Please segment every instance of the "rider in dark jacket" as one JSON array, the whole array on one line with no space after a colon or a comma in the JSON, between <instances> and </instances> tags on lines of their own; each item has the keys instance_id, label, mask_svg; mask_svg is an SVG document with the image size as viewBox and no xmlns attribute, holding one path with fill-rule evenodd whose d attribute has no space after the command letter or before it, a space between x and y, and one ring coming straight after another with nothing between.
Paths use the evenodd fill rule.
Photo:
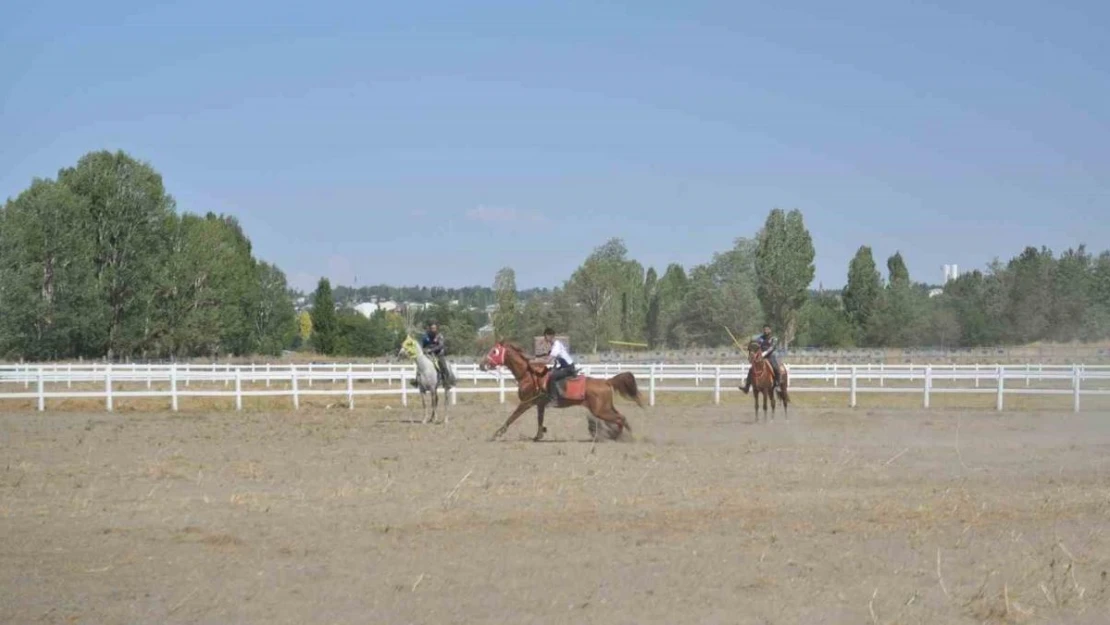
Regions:
<instances>
[{"instance_id":1,"label":"rider in dark jacket","mask_svg":"<svg viewBox=\"0 0 1110 625\"><path fill-rule=\"evenodd\" d=\"M436 360L439 373L443 378L444 384L444 389L448 390L455 385L455 379L445 359L446 347L443 335L439 333L437 323L433 322L429 324L428 329L422 338L422 348L425 353Z\"/></svg>"},{"instance_id":2,"label":"rider in dark jacket","mask_svg":"<svg viewBox=\"0 0 1110 625\"><path fill-rule=\"evenodd\" d=\"M770 325L764 325L762 334L752 338L758 345L764 357L769 360L772 368L774 383L775 388L779 386L780 364L776 353L777 343L777 339L771 334L772 330ZM752 379L753 372L750 368L744 385L739 388L747 395L753 382Z\"/></svg>"}]
</instances>

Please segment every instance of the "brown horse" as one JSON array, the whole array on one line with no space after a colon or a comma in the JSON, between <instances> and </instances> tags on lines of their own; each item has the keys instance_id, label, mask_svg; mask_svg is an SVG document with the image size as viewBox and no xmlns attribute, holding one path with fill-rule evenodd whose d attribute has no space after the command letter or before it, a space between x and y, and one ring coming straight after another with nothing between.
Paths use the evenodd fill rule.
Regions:
<instances>
[{"instance_id":1,"label":"brown horse","mask_svg":"<svg viewBox=\"0 0 1110 625\"><path fill-rule=\"evenodd\" d=\"M546 391L547 378L551 374L544 366L532 363L520 347L509 342L498 342L491 349L479 365L482 371L504 365L511 371L518 384L518 395L521 401L501 427L496 431L491 440L499 438L516 419L534 405L537 409L538 430L534 440L541 441L546 431L544 424L544 411L552 400ZM623 372L606 380L581 376L574 380L567 380L568 389L576 381L583 393L570 393L553 405L557 408L584 405L593 417L605 424L610 438L617 439L625 429L632 431L624 416L617 411L613 402L614 391L644 407L634 376L629 372ZM596 423L590 419L590 433L597 437Z\"/></svg>"},{"instance_id":2,"label":"brown horse","mask_svg":"<svg viewBox=\"0 0 1110 625\"><path fill-rule=\"evenodd\" d=\"M755 406L756 422L759 422L759 400L761 393L763 397L763 414L766 421L768 397L770 399L771 409L771 419L774 419L776 399L773 392L774 382L772 364L764 358L758 343L753 342L748 346L749 360L751 365L753 397ZM785 414L788 420L788 405L789 401L788 388L788 377L786 369L781 367L779 394L782 400Z\"/></svg>"}]
</instances>

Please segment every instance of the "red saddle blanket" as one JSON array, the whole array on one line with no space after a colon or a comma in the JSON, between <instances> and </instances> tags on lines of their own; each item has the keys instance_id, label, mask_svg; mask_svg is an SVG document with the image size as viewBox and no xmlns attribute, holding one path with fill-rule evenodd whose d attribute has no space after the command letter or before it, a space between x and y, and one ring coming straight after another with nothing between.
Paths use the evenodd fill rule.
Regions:
<instances>
[{"instance_id":1,"label":"red saddle blanket","mask_svg":"<svg viewBox=\"0 0 1110 625\"><path fill-rule=\"evenodd\" d=\"M579 375L572 378L561 380L558 384L560 387L560 398L569 401L580 401L585 399L586 391L587 376L583 375ZM550 372L541 379L542 388L546 388L550 376Z\"/></svg>"}]
</instances>

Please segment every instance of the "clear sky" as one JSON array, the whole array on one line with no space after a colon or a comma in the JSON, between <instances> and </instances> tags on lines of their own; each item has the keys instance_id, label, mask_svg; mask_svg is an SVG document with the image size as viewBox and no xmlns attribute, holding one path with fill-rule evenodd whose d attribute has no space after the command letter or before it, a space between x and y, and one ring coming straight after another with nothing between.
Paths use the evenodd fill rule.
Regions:
<instances>
[{"instance_id":1,"label":"clear sky","mask_svg":"<svg viewBox=\"0 0 1110 625\"><path fill-rule=\"evenodd\" d=\"M671 1L460 2L98 1L7 0L0 4L0 199L16 195L36 176L51 177L92 149L124 149L159 169L180 210L228 212L240 218L259 256L279 264L297 287L310 288L321 274L341 284L490 284L499 266L513 266L521 287L559 285L593 248L612 236L623 237L632 255L647 265L702 263L738 236L752 236L772 207L801 208L816 243L817 281L840 287L858 245L871 244L880 263L900 249L915 279L939 282L944 262L972 269L1030 246L1110 248L1110 1L797 2Z\"/></svg>"}]
</instances>

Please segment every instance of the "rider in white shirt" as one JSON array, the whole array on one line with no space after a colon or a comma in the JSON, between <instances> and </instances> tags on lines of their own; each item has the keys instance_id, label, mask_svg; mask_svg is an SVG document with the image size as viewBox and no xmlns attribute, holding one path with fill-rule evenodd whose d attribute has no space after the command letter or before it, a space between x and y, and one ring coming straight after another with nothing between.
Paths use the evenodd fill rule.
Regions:
<instances>
[{"instance_id":1,"label":"rider in white shirt","mask_svg":"<svg viewBox=\"0 0 1110 625\"><path fill-rule=\"evenodd\" d=\"M550 347L548 353L539 359L545 364L553 364L553 370L548 380L547 391L548 395L554 399L558 399L558 389L557 382L575 375L576 371L573 358L562 341L556 339L554 330L549 327L544 330L544 337Z\"/></svg>"}]
</instances>

